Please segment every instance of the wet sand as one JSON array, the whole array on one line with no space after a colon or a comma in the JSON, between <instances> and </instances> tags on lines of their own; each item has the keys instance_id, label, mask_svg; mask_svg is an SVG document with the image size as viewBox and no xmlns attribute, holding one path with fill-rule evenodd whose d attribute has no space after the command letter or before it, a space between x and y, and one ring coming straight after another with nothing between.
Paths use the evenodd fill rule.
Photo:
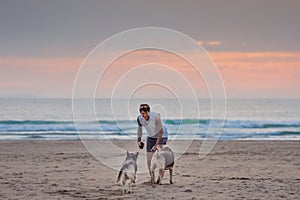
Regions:
<instances>
[{"instance_id":1,"label":"wet sand","mask_svg":"<svg viewBox=\"0 0 300 200\"><path fill-rule=\"evenodd\" d=\"M117 171L103 165L87 151L80 141L0 141L0 199L268 199L300 199L300 141L219 141L211 153L202 160L198 159L198 152L202 141L194 141L190 148L176 161L173 178L174 184L170 185L168 181L168 173L166 173L161 185L150 186L145 183L149 178L148 173L139 173L131 194L123 194L121 183L116 183ZM130 150L137 145L135 141L115 141L118 145Z\"/></svg>"}]
</instances>

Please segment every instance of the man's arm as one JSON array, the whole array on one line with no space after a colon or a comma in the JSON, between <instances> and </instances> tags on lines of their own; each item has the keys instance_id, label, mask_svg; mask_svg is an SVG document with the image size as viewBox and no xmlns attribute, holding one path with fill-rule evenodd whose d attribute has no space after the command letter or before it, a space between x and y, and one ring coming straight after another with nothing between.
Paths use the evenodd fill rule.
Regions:
<instances>
[{"instance_id":1,"label":"man's arm","mask_svg":"<svg viewBox=\"0 0 300 200\"><path fill-rule=\"evenodd\" d=\"M159 129L158 136L155 146L154 147L155 149L157 145L159 145L162 139L163 131L163 127L162 122L160 116L161 115L157 115L155 118L155 122L157 129L158 131Z\"/></svg>"},{"instance_id":2,"label":"man's arm","mask_svg":"<svg viewBox=\"0 0 300 200\"><path fill-rule=\"evenodd\" d=\"M137 134L138 140L138 142L141 142L142 134L142 125L139 120L139 118L137 118L138 126Z\"/></svg>"},{"instance_id":3,"label":"man's arm","mask_svg":"<svg viewBox=\"0 0 300 200\"><path fill-rule=\"evenodd\" d=\"M161 130L158 134L158 137L155 145L159 145L162 139L163 132L162 128Z\"/></svg>"}]
</instances>

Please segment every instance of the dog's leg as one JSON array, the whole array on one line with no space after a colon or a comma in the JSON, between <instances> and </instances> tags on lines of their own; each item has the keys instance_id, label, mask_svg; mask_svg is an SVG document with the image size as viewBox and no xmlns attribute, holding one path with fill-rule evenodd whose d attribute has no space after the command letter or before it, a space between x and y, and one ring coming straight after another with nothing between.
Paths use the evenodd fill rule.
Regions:
<instances>
[{"instance_id":1,"label":"dog's leg","mask_svg":"<svg viewBox=\"0 0 300 200\"><path fill-rule=\"evenodd\" d=\"M128 193L129 193L133 192L131 190L131 180L128 180Z\"/></svg>"},{"instance_id":2,"label":"dog's leg","mask_svg":"<svg viewBox=\"0 0 300 200\"><path fill-rule=\"evenodd\" d=\"M151 184L154 184L155 176L154 171L152 171L151 174L151 179L150 177L151 181L150 180Z\"/></svg>"},{"instance_id":3,"label":"dog's leg","mask_svg":"<svg viewBox=\"0 0 300 200\"><path fill-rule=\"evenodd\" d=\"M134 174L133 177L134 178L130 181L133 183L135 183L136 179L136 174Z\"/></svg>"},{"instance_id":4,"label":"dog's leg","mask_svg":"<svg viewBox=\"0 0 300 200\"><path fill-rule=\"evenodd\" d=\"M159 173L156 183L156 184L160 184L161 183L160 170Z\"/></svg>"},{"instance_id":5,"label":"dog's leg","mask_svg":"<svg viewBox=\"0 0 300 200\"><path fill-rule=\"evenodd\" d=\"M125 181L124 184L123 193L126 194L127 192L127 186Z\"/></svg>"},{"instance_id":6,"label":"dog's leg","mask_svg":"<svg viewBox=\"0 0 300 200\"><path fill-rule=\"evenodd\" d=\"M165 168L161 169L161 180L164 176L165 170L163 169Z\"/></svg>"},{"instance_id":7,"label":"dog's leg","mask_svg":"<svg viewBox=\"0 0 300 200\"><path fill-rule=\"evenodd\" d=\"M152 162L151 161L150 174L150 184L153 185L155 181L155 173L156 165Z\"/></svg>"},{"instance_id":8,"label":"dog's leg","mask_svg":"<svg viewBox=\"0 0 300 200\"><path fill-rule=\"evenodd\" d=\"M125 195L126 193L130 193L131 191L130 183L131 183L130 179L128 179L125 181L124 190Z\"/></svg>"},{"instance_id":9,"label":"dog's leg","mask_svg":"<svg viewBox=\"0 0 300 200\"><path fill-rule=\"evenodd\" d=\"M150 181L151 179L150 184L154 184L155 178L155 174L154 170L150 172L150 177L151 175L150 179Z\"/></svg>"},{"instance_id":10,"label":"dog's leg","mask_svg":"<svg viewBox=\"0 0 300 200\"><path fill-rule=\"evenodd\" d=\"M173 184L172 178L173 172L173 167L170 167L169 170L170 180L170 184Z\"/></svg>"},{"instance_id":11,"label":"dog's leg","mask_svg":"<svg viewBox=\"0 0 300 200\"><path fill-rule=\"evenodd\" d=\"M128 190L128 184L126 180L124 187L124 193L126 194Z\"/></svg>"},{"instance_id":12,"label":"dog's leg","mask_svg":"<svg viewBox=\"0 0 300 200\"><path fill-rule=\"evenodd\" d=\"M122 178L122 184L125 185L126 179L126 177L123 173Z\"/></svg>"},{"instance_id":13,"label":"dog's leg","mask_svg":"<svg viewBox=\"0 0 300 200\"><path fill-rule=\"evenodd\" d=\"M164 169L160 169L159 171L159 175L156 183L159 184L161 184L162 179L164 175Z\"/></svg>"},{"instance_id":14,"label":"dog's leg","mask_svg":"<svg viewBox=\"0 0 300 200\"><path fill-rule=\"evenodd\" d=\"M126 186L127 188L126 183L126 178L124 174L122 177L122 183L124 188L123 189L123 193L126 193L127 191L127 190Z\"/></svg>"}]
</instances>

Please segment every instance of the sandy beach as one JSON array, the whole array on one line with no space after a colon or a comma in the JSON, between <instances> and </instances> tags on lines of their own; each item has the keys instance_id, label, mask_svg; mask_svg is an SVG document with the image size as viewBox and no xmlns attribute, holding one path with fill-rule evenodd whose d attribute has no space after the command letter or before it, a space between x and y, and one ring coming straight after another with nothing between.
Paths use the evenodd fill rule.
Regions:
<instances>
[{"instance_id":1,"label":"sandy beach","mask_svg":"<svg viewBox=\"0 0 300 200\"><path fill-rule=\"evenodd\" d=\"M161 185L150 186L145 183L149 177L147 173L138 173L136 183L131 194L122 194L122 183L116 183L117 171L103 165L88 152L80 141L0 141L0 199L300 199L300 141L219 141L211 153L203 160L198 160L198 152L202 141L194 141L190 148L175 163L174 185L169 185L168 180L169 174L167 172ZM131 149L136 145L136 141L115 141L121 146Z\"/></svg>"}]
</instances>

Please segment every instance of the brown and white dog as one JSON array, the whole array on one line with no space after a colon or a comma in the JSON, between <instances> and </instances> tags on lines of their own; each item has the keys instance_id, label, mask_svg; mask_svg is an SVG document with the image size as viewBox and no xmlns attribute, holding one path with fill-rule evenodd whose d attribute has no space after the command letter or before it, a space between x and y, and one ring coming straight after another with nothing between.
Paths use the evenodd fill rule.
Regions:
<instances>
[{"instance_id":1,"label":"brown and white dog","mask_svg":"<svg viewBox=\"0 0 300 200\"><path fill-rule=\"evenodd\" d=\"M118 175L117 182L119 182L122 177L122 182L124 186L123 192L126 193L130 193L132 192L131 188L131 184L134 183L135 183L136 178L137 166L138 151L137 153L129 153L127 150L127 156L124 162L123 163Z\"/></svg>"},{"instance_id":2,"label":"brown and white dog","mask_svg":"<svg viewBox=\"0 0 300 200\"><path fill-rule=\"evenodd\" d=\"M156 182L157 184L161 184L161 181L164 175L164 171L167 170L169 170L170 178L170 184L173 184L172 177L173 173L174 159L174 154L170 148L168 147L164 147L162 148L157 148L157 149L154 153L151 162L150 170L151 178L151 184L154 184L155 178L155 170L158 169L159 171L158 177Z\"/></svg>"}]
</instances>

